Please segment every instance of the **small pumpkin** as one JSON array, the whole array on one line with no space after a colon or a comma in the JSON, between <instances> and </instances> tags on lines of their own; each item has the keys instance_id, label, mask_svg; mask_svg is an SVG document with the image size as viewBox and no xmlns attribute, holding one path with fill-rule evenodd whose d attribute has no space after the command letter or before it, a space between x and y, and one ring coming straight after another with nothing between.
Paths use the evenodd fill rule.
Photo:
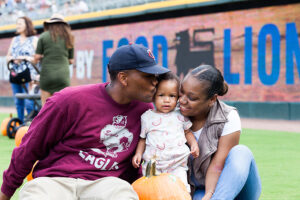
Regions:
<instances>
[{"instance_id":1,"label":"small pumpkin","mask_svg":"<svg viewBox=\"0 0 300 200\"><path fill-rule=\"evenodd\" d=\"M132 185L139 197L139 200L191 200L191 197L186 188L183 182L177 177L171 174L167 173L163 173L159 175L156 175L156 162L157 161L153 160L148 163L146 170L146 176L142 177L135 181Z\"/></svg>"},{"instance_id":2,"label":"small pumpkin","mask_svg":"<svg viewBox=\"0 0 300 200\"><path fill-rule=\"evenodd\" d=\"M33 168L32 171L28 174L26 178L28 182L32 180L33 180L33 178L32 174Z\"/></svg>"},{"instance_id":3,"label":"small pumpkin","mask_svg":"<svg viewBox=\"0 0 300 200\"><path fill-rule=\"evenodd\" d=\"M26 179L28 180L26 181L30 181L34 179L32 175L34 168L38 162L39 161L36 161L32 168L31 172L27 175Z\"/></svg>"},{"instance_id":4,"label":"small pumpkin","mask_svg":"<svg viewBox=\"0 0 300 200\"><path fill-rule=\"evenodd\" d=\"M15 138L15 144L17 148L21 143L23 137L27 132L29 128L28 126L23 126L19 128L16 133Z\"/></svg>"},{"instance_id":5,"label":"small pumpkin","mask_svg":"<svg viewBox=\"0 0 300 200\"><path fill-rule=\"evenodd\" d=\"M15 138L15 143L16 147L20 146L23 136L26 134L29 128L28 126L23 126L19 128L16 133ZM38 161L36 161L32 168L31 172L27 175L26 179L28 180L26 181L30 181L34 179L33 178L32 173L34 168Z\"/></svg>"},{"instance_id":6,"label":"small pumpkin","mask_svg":"<svg viewBox=\"0 0 300 200\"><path fill-rule=\"evenodd\" d=\"M7 125L11 118L12 118L12 114L11 113L9 118L5 118L2 122L0 127L2 135L5 136L7 136Z\"/></svg>"}]
</instances>

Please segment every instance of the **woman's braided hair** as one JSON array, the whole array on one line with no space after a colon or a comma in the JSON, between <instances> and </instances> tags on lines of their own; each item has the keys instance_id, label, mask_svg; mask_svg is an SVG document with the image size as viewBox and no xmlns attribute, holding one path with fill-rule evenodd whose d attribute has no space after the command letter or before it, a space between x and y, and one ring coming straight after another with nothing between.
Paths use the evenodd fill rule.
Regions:
<instances>
[{"instance_id":1,"label":"woman's braided hair","mask_svg":"<svg viewBox=\"0 0 300 200\"><path fill-rule=\"evenodd\" d=\"M221 96L225 95L228 91L228 86L223 77L220 71L216 68L209 65L200 65L191 71L190 74L196 78L200 81L205 81L205 82L207 86L206 90L207 94L207 99L211 98L212 97L216 94L220 96Z\"/></svg>"}]
</instances>

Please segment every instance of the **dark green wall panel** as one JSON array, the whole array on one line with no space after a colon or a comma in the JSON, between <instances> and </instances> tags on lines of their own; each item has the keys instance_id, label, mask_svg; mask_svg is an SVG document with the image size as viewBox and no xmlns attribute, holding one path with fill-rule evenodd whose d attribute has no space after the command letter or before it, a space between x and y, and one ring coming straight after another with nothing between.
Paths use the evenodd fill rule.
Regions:
<instances>
[{"instance_id":1,"label":"dark green wall panel","mask_svg":"<svg viewBox=\"0 0 300 200\"><path fill-rule=\"evenodd\" d=\"M294 120L300 120L300 103L282 102L246 102L230 101L226 101L226 103L233 106L237 108L241 117L250 118L275 119Z\"/></svg>"},{"instance_id":2,"label":"dark green wall panel","mask_svg":"<svg viewBox=\"0 0 300 200\"><path fill-rule=\"evenodd\" d=\"M241 117L248 118L274 119L295 120L300 120L300 103L296 102L248 102L230 101L226 101L227 104L233 106L237 108ZM0 97L0 106L14 107L14 102L12 97Z\"/></svg>"}]
</instances>

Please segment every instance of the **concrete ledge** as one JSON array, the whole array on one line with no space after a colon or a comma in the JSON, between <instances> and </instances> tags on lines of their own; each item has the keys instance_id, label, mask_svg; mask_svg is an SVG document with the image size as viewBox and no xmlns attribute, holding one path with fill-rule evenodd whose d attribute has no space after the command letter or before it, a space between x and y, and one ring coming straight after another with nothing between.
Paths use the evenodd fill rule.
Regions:
<instances>
[{"instance_id":1,"label":"concrete ledge","mask_svg":"<svg viewBox=\"0 0 300 200\"><path fill-rule=\"evenodd\" d=\"M288 120L268 119L263 119L245 118L241 118L241 122L243 130L244 128L248 129L267 130L281 131L288 132L299 133L300 135L300 120Z\"/></svg>"}]
</instances>

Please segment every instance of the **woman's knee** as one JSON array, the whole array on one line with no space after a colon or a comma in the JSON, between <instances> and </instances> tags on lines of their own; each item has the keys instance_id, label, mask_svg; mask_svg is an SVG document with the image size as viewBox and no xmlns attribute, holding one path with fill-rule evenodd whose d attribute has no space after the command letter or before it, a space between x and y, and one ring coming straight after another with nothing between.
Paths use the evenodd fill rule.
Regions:
<instances>
[{"instance_id":1,"label":"woman's knee","mask_svg":"<svg viewBox=\"0 0 300 200\"><path fill-rule=\"evenodd\" d=\"M251 163L254 159L253 155L250 149L244 145L237 145L231 149L228 155L226 162L233 168L234 168L234 171L239 174L243 174L249 171L249 169L251 165ZM226 163L225 164L226 166Z\"/></svg>"},{"instance_id":2,"label":"woman's knee","mask_svg":"<svg viewBox=\"0 0 300 200\"><path fill-rule=\"evenodd\" d=\"M253 155L251 151L247 146L243 145L237 145L233 147L230 151L228 156L233 156L238 157L242 159L242 158L246 159L245 158L252 160L253 159Z\"/></svg>"},{"instance_id":3,"label":"woman's knee","mask_svg":"<svg viewBox=\"0 0 300 200\"><path fill-rule=\"evenodd\" d=\"M99 179L100 181L101 182L106 184L104 185L111 185L112 189L114 187L117 187L114 189L122 191L123 190L133 190L132 186L126 181L116 177L106 177L104 178Z\"/></svg>"}]
</instances>

